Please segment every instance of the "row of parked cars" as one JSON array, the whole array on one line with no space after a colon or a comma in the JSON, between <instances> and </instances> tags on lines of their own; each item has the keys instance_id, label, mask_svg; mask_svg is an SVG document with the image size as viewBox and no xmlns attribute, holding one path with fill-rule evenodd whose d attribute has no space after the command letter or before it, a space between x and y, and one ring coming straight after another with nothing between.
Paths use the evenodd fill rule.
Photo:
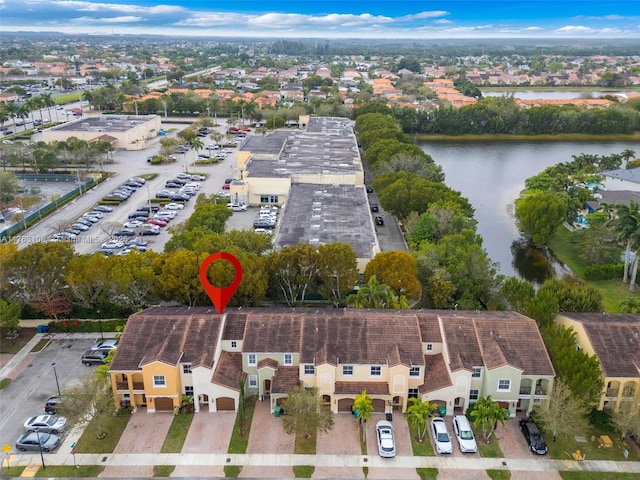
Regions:
<instances>
[{"instance_id":1,"label":"row of parked cars","mask_svg":"<svg viewBox=\"0 0 640 480\"><path fill-rule=\"evenodd\" d=\"M145 184L146 180L140 177L132 177L126 182L122 185L103 198L103 200L110 201L115 201L122 202L128 200L131 196L137 189Z\"/></svg>"},{"instance_id":2,"label":"row of parked cars","mask_svg":"<svg viewBox=\"0 0 640 480\"><path fill-rule=\"evenodd\" d=\"M73 221L74 222L63 231L55 233L52 237L52 241L71 241L76 240L78 235L89 230L94 224L98 223L101 218L103 218L104 214L111 212L113 209L107 206L96 206L93 210L85 213L79 218Z\"/></svg>"},{"instance_id":3,"label":"row of parked cars","mask_svg":"<svg viewBox=\"0 0 640 480\"><path fill-rule=\"evenodd\" d=\"M258 233L264 233L271 234L277 223L279 210L277 206L273 205L267 205L260 208L257 219L253 223L254 230Z\"/></svg>"}]
</instances>

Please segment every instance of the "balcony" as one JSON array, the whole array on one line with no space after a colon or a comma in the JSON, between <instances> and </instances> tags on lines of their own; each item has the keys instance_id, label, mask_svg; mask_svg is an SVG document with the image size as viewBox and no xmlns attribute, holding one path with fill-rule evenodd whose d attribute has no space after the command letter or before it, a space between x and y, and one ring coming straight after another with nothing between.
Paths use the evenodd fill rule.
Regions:
<instances>
[{"instance_id":1,"label":"balcony","mask_svg":"<svg viewBox=\"0 0 640 480\"><path fill-rule=\"evenodd\" d=\"M631 388L624 388L622 392L622 397L625 398L633 398L635 395L635 389Z\"/></svg>"},{"instance_id":2,"label":"balcony","mask_svg":"<svg viewBox=\"0 0 640 480\"><path fill-rule=\"evenodd\" d=\"M605 396L608 397L612 397L616 398L618 397L619 389L615 388L617 389L607 389L606 392Z\"/></svg>"},{"instance_id":3,"label":"balcony","mask_svg":"<svg viewBox=\"0 0 640 480\"><path fill-rule=\"evenodd\" d=\"M521 386L519 389L519 395L530 395L532 390L532 387L530 386Z\"/></svg>"},{"instance_id":4,"label":"balcony","mask_svg":"<svg viewBox=\"0 0 640 480\"><path fill-rule=\"evenodd\" d=\"M546 386L541 385L537 385L535 389L535 395L538 396L545 396L548 394L548 390Z\"/></svg>"},{"instance_id":5,"label":"balcony","mask_svg":"<svg viewBox=\"0 0 640 480\"><path fill-rule=\"evenodd\" d=\"M129 391L129 387L128 382L124 381L116 383L116 387L117 391L122 391L127 392ZM142 382L133 382L133 392L138 391L142 393L144 392L144 383Z\"/></svg>"}]
</instances>

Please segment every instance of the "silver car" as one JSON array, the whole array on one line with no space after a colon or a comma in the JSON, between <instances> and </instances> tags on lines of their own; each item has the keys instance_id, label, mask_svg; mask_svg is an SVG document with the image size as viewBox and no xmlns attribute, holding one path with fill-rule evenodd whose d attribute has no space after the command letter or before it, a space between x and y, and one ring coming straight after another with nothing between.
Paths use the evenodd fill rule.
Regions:
<instances>
[{"instance_id":1,"label":"silver car","mask_svg":"<svg viewBox=\"0 0 640 480\"><path fill-rule=\"evenodd\" d=\"M25 432L35 432L36 430L42 433L50 433L57 434L66 430L68 422L66 418L53 415L38 415L27 419L24 423Z\"/></svg>"},{"instance_id":2,"label":"silver car","mask_svg":"<svg viewBox=\"0 0 640 480\"><path fill-rule=\"evenodd\" d=\"M464 415L456 415L453 420L453 429L459 445L460 451L463 453L477 453L477 446L474 435L468 420Z\"/></svg>"},{"instance_id":3,"label":"silver car","mask_svg":"<svg viewBox=\"0 0 640 480\"><path fill-rule=\"evenodd\" d=\"M56 449L60 443L60 438L54 434L33 432L22 435L22 436L17 439L15 445L18 450L23 452L31 450L32 451L38 451L49 452Z\"/></svg>"},{"instance_id":4,"label":"silver car","mask_svg":"<svg viewBox=\"0 0 640 480\"><path fill-rule=\"evenodd\" d=\"M396 450L394 430L391 423L385 420L379 420L376 425L376 431L378 450L380 457L387 458L393 458L396 454Z\"/></svg>"}]
</instances>

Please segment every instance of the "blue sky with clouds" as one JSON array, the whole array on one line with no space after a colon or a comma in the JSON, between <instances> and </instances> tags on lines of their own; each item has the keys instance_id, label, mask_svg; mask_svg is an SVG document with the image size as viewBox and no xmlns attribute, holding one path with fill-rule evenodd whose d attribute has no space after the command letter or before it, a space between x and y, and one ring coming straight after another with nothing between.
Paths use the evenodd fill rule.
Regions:
<instances>
[{"instance_id":1,"label":"blue sky with clouds","mask_svg":"<svg viewBox=\"0 0 640 480\"><path fill-rule=\"evenodd\" d=\"M521 37L549 38L640 38L640 1L543 0L537 1L489 1L475 0L425 1L403 0L394 1L360 0L343 1L323 0L276 1L214 0L169 0L162 2L143 0L0 0L0 31L21 30L95 34L150 34L204 36L231 36L351 38L402 38L423 39Z\"/></svg>"}]
</instances>

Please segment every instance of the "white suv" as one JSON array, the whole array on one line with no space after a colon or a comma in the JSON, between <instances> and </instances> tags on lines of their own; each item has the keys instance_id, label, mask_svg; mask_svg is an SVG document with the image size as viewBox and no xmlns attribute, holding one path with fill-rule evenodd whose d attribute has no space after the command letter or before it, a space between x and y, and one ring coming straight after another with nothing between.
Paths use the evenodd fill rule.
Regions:
<instances>
[{"instance_id":1,"label":"white suv","mask_svg":"<svg viewBox=\"0 0 640 480\"><path fill-rule=\"evenodd\" d=\"M445 422L446 421L442 418L437 417L431 420L431 428L435 446L437 454L452 454L452 445L451 438L448 432Z\"/></svg>"}]
</instances>

